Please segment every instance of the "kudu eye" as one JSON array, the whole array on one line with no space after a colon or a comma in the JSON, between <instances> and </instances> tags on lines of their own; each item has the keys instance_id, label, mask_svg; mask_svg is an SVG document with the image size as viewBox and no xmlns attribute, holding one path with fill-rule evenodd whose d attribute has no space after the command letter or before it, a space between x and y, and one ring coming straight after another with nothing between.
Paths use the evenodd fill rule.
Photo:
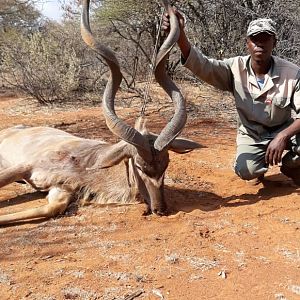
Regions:
<instances>
[{"instance_id":1,"label":"kudu eye","mask_svg":"<svg viewBox=\"0 0 300 300\"><path fill-rule=\"evenodd\" d=\"M141 166L137 165L134 166L139 170L143 172L143 170Z\"/></svg>"}]
</instances>

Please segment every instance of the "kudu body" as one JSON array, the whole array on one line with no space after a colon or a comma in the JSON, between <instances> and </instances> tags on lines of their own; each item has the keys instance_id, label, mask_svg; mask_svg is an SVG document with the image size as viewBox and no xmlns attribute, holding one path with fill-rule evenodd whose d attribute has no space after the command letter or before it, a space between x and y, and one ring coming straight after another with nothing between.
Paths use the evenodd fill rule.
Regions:
<instances>
[{"instance_id":1,"label":"kudu body","mask_svg":"<svg viewBox=\"0 0 300 300\"><path fill-rule=\"evenodd\" d=\"M92 197L99 203L126 203L135 201L139 193L147 205L149 213L164 214L166 209L164 197L164 175L169 163L169 150L184 154L200 146L189 140L176 138L183 128L186 121L185 101L177 87L165 72L165 63L167 55L178 39L179 31L177 19L167 1L162 1L171 16L171 32L159 51L156 62L155 75L156 79L173 100L175 108L174 116L158 136L146 130L144 119L139 118L134 128L117 117L114 108L114 98L122 79L118 62L113 52L95 40L91 32L89 22L89 0L83 0L83 5L81 23L81 31L83 39L94 51L104 59L110 69L111 75L108 81L103 97L102 106L107 125L111 132L119 137L121 141L112 145L100 140L83 139L57 129L46 127L32 127L18 126L4 130L0 134L0 187L16 181L24 181L31 185L38 190L49 191L47 197L48 203L40 207L29 209L19 212L0 216L0 224L5 224L17 221L38 218L48 218L63 213L72 199L76 196L86 200Z\"/></svg>"}]
</instances>

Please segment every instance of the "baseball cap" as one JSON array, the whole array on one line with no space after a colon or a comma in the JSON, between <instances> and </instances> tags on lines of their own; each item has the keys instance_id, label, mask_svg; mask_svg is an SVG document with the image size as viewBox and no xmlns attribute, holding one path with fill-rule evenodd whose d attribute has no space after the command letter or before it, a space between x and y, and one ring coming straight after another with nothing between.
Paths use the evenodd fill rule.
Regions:
<instances>
[{"instance_id":1,"label":"baseball cap","mask_svg":"<svg viewBox=\"0 0 300 300\"><path fill-rule=\"evenodd\" d=\"M248 27L247 33L247 37L248 36L256 35L260 33L265 32L271 35L276 35L276 27L275 29L276 24L272 19L268 18L261 18L259 19L258 19L251 21Z\"/></svg>"}]
</instances>

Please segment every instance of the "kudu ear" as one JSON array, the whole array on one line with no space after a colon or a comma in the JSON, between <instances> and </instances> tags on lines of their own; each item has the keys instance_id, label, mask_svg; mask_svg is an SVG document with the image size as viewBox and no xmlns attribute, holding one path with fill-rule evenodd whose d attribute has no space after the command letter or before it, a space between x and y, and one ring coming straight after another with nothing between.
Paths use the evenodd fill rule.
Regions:
<instances>
[{"instance_id":1,"label":"kudu ear","mask_svg":"<svg viewBox=\"0 0 300 300\"><path fill-rule=\"evenodd\" d=\"M124 141L121 141L117 143L109 146L109 147L105 152L105 153L99 162L99 163L96 168L108 168L118 164L123 160L127 159L133 156L135 154L132 152L136 151L134 147Z\"/></svg>"},{"instance_id":2,"label":"kudu ear","mask_svg":"<svg viewBox=\"0 0 300 300\"><path fill-rule=\"evenodd\" d=\"M204 148L204 146L203 146L198 143L188 139L182 138L177 138L171 142L168 147L169 150L180 154L184 154L192 151L195 149Z\"/></svg>"}]
</instances>

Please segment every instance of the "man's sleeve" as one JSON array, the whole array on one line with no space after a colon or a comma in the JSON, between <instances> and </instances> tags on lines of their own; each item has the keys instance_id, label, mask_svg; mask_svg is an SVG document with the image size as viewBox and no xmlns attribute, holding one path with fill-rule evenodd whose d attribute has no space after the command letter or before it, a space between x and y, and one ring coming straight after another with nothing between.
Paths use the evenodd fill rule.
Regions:
<instances>
[{"instance_id":1,"label":"man's sleeve","mask_svg":"<svg viewBox=\"0 0 300 300\"><path fill-rule=\"evenodd\" d=\"M232 92L233 90L233 77L230 66L233 62L232 58L224 61L213 59L208 58L198 50L192 46L190 52L190 53L186 61L182 60L182 64L187 68L200 79L212 85L217 88L222 90L226 90Z\"/></svg>"},{"instance_id":2,"label":"man's sleeve","mask_svg":"<svg viewBox=\"0 0 300 300\"><path fill-rule=\"evenodd\" d=\"M300 72L299 70L297 78L298 76L298 78L297 82L295 86L295 90L293 95L293 99L294 109L296 113L296 118L299 119L300 119Z\"/></svg>"}]
</instances>

